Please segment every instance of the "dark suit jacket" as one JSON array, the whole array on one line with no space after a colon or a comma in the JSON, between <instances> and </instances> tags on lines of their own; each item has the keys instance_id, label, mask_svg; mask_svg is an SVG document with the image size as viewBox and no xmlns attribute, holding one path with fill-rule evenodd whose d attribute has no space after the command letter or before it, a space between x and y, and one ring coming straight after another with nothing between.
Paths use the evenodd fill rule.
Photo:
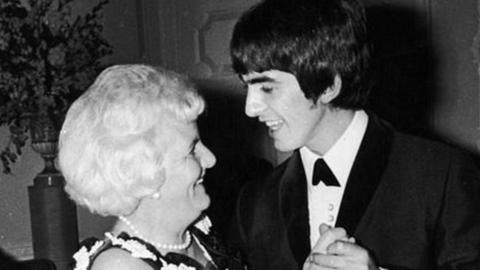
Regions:
<instances>
[{"instance_id":1,"label":"dark suit jacket","mask_svg":"<svg viewBox=\"0 0 480 270\"><path fill-rule=\"evenodd\" d=\"M366 133L352 168L340 208L336 226L345 228L349 235L353 235L359 244L369 249L379 265L391 269L480 269L480 174L472 160L462 153L449 146L396 132L390 126L371 114ZM290 270L301 269L304 261L310 252L306 180L299 152L295 151L287 161L277 167L265 181L252 182L245 186L239 196L231 234L232 243L243 249L252 270L286 269Z\"/></svg>"}]
</instances>

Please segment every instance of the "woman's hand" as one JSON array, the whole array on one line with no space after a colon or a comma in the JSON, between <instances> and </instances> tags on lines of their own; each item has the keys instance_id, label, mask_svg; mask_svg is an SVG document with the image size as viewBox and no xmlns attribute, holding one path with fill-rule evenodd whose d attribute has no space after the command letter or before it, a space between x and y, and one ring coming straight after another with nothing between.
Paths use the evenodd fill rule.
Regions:
<instances>
[{"instance_id":1,"label":"woman's hand","mask_svg":"<svg viewBox=\"0 0 480 270\"><path fill-rule=\"evenodd\" d=\"M378 269L374 261L367 250L356 243L354 237L349 237L344 228L332 228L322 223L319 228L320 232L320 236L303 266L303 270L339 269L347 270L371 270Z\"/></svg>"}]
</instances>

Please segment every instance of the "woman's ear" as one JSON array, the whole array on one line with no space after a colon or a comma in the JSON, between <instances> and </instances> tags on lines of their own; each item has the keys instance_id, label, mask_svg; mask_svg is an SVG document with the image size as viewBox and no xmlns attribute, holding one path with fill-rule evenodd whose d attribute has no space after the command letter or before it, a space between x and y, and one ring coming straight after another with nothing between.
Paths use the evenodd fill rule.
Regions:
<instances>
[{"instance_id":1,"label":"woman's ear","mask_svg":"<svg viewBox=\"0 0 480 270\"><path fill-rule=\"evenodd\" d=\"M153 192L155 193L151 194L151 198L157 200L159 199L161 195L160 194L159 192Z\"/></svg>"},{"instance_id":2,"label":"woman's ear","mask_svg":"<svg viewBox=\"0 0 480 270\"><path fill-rule=\"evenodd\" d=\"M320 95L319 100L322 104L328 104L339 95L342 87L342 81L339 75L335 75L335 76L333 84L329 87Z\"/></svg>"}]
</instances>

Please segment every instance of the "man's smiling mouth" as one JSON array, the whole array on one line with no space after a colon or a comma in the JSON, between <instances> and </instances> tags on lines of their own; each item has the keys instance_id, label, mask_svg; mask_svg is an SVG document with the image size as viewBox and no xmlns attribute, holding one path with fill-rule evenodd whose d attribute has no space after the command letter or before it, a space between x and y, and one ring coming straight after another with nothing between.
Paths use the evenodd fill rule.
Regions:
<instances>
[{"instance_id":1,"label":"man's smiling mouth","mask_svg":"<svg viewBox=\"0 0 480 270\"><path fill-rule=\"evenodd\" d=\"M273 131L278 130L283 124L284 123L283 120L273 120L269 121L266 121L264 122L268 128L272 130Z\"/></svg>"}]
</instances>

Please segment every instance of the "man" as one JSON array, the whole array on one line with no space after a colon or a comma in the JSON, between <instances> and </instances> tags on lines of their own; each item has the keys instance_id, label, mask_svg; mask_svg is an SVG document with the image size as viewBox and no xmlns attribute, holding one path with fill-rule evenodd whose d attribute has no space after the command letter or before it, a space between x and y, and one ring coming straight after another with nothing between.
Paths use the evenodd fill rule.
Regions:
<instances>
[{"instance_id":1,"label":"man","mask_svg":"<svg viewBox=\"0 0 480 270\"><path fill-rule=\"evenodd\" d=\"M275 147L281 151L293 151L292 156L272 172L265 180L247 184L239 195L232 232L232 242L242 248L253 270L284 269L292 270L305 268L318 269L480 269L480 179L478 170L469 158L451 147L398 132L374 114L363 110L368 99L368 93L364 81L369 55L367 46L364 8L355 0L265 0L246 12L235 25L231 42L232 66L247 88L245 111L248 116L255 117L267 126Z\"/></svg>"}]
</instances>

